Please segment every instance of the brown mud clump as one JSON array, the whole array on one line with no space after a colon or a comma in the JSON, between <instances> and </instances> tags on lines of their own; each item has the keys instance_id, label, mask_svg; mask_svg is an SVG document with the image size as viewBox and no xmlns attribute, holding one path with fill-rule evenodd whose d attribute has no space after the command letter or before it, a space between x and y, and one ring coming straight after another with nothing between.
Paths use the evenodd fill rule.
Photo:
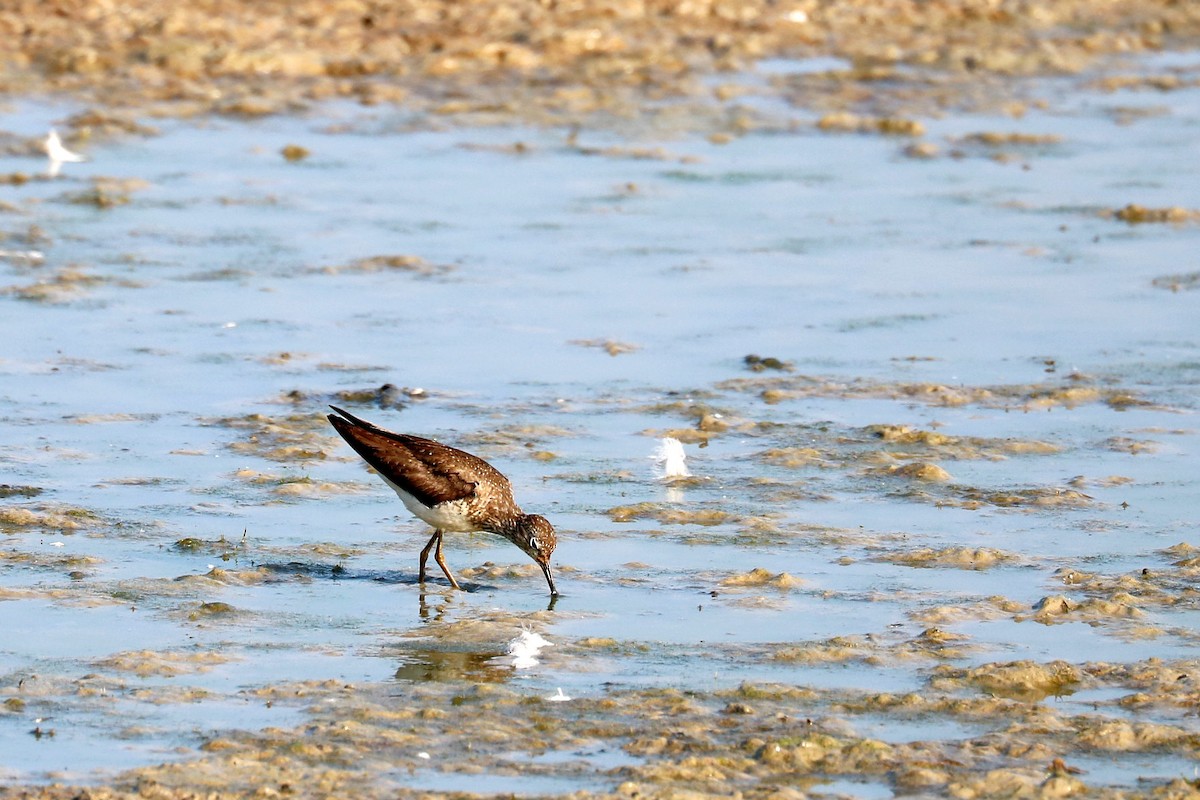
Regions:
<instances>
[{"instance_id":1,"label":"brown mud clump","mask_svg":"<svg viewBox=\"0 0 1200 800\"><path fill-rule=\"evenodd\" d=\"M595 348L603 350L610 356L616 356L624 354L633 353L640 349L638 345L610 339L593 338L591 339L583 339L571 340L571 344L583 347Z\"/></svg>"},{"instance_id":2,"label":"brown mud clump","mask_svg":"<svg viewBox=\"0 0 1200 800\"><path fill-rule=\"evenodd\" d=\"M1106 212L1106 214L1129 224L1152 223L1173 223L1177 224L1200 221L1200 211L1176 206L1153 208L1131 203L1122 208Z\"/></svg>"},{"instance_id":3,"label":"brown mud clump","mask_svg":"<svg viewBox=\"0 0 1200 800\"><path fill-rule=\"evenodd\" d=\"M1050 697L1057 697L1070 694L1080 687L1083 676L1078 668L1060 660L1043 665L1029 660L1002 664L986 664L976 668L958 669L947 667L938 667L931 684L939 690L948 690L956 686L969 687L994 696L1031 702Z\"/></svg>"},{"instance_id":4,"label":"brown mud clump","mask_svg":"<svg viewBox=\"0 0 1200 800\"><path fill-rule=\"evenodd\" d=\"M947 482L952 480L951 475L943 468L935 464L924 462L913 462L900 466L894 465L870 470L870 474L900 477L918 481L939 482Z\"/></svg>"},{"instance_id":5,"label":"brown mud clump","mask_svg":"<svg viewBox=\"0 0 1200 800\"><path fill-rule=\"evenodd\" d=\"M290 162L298 162L308 158L312 152L302 146L294 144L288 144L283 147L280 152L284 159Z\"/></svg>"},{"instance_id":6,"label":"brown mud clump","mask_svg":"<svg viewBox=\"0 0 1200 800\"><path fill-rule=\"evenodd\" d=\"M293 414L280 417L271 417L261 414L250 414L243 416L212 420L210 424L243 432L243 438L227 445L232 452L257 456L270 460L282 462L321 460L336 450L337 438L328 434L328 426L321 414Z\"/></svg>"},{"instance_id":7,"label":"brown mud clump","mask_svg":"<svg viewBox=\"0 0 1200 800\"><path fill-rule=\"evenodd\" d=\"M420 256L406 255L384 255L361 258L344 265L326 267L316 270L325 274L358 273L366 274L384 272L408 273L422 277L430 277L445 274L453 269L452 265L430 263Z\"/></svg>"},{"instance_id":8,"label":"brown mud clump","mask_svg":"<svg viewBox=\"0 0 1200 800\"><path fill-rule=\"evenodd\" d=\"M922 548L897 552L876 557L878 560L907 566L929 568L937 567L976 570L984 570L998 565L1011 563L1017 560L1017 556L992 548L971 548L954 546L939 549L929 548Z\"/></svg>"},{"instance_id":9,"label":"brown mud clump","mask_svg":"<svg viewBox=\"0 0 1200 800\"><path fill-rule=\"evenodd\" d=\"M802 581L785 572L781 573L774 573L762 568L756 568L748 572L729 577L721 581L721 585L728 588L771 588L781 590L788 590L799 587Z\"/></svg>"}]
</instances>

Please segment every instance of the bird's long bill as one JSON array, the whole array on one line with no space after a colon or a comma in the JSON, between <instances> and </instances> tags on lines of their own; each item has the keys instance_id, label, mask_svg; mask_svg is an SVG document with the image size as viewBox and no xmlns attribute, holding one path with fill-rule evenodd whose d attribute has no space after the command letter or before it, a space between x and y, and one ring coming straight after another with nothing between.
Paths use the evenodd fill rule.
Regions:
<instances>
[{"instance_id":1,"label":"bird's long bill","mask_svg":"<svg viewBox=\"0 0 1200 800\"><path fill-rule=\"evenodd\" d=\"M546 577L550 590L551 596L557 596L558 594L553 578L551 570L548 563L540 565Z\"/></svg>"}]
</instances>

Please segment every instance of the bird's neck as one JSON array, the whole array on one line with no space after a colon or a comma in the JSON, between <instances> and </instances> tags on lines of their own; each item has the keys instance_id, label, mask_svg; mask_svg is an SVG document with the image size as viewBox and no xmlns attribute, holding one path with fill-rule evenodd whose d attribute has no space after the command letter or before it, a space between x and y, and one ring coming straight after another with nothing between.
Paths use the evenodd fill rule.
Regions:
<instances>
[{"instance_id":1,"label":"bird's neck","mask_svg":"<svg viewBox=\"0 0 1200 800\"><path fill-rule=\"evenodd\" d=\"M493 519L488 529L493 533L503 536L511 540L515 537L519 530L526 515L519 512L510 515L506 515L497 519Z\"/></svg>"}]
</instances>

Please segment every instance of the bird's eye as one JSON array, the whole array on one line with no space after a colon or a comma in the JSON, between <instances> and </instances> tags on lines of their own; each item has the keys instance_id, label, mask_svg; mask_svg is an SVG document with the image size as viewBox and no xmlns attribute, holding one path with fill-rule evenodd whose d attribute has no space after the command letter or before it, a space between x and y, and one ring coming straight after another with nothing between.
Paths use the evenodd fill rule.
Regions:
<instances>
[{"instance_id":1,"label":"bird's eye","mask_svg":"<svg viewBox=\"0 0 1200 800\"><path fill-rule=\"evenodd\" d=\"M535 550L540 550L541 548L540 543L536 536L530 538L529 543L531 548Z\"/></svg>"}]
</instances>

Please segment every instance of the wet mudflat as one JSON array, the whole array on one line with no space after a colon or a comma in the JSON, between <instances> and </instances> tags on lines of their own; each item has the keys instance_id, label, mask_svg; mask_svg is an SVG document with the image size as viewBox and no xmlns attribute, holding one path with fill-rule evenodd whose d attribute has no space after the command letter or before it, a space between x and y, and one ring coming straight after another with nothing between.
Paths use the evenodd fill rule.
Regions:
<instances>
[{"instance_id":1,"label":"wet mudflat","mask_svg":"<svg viewBox=\"0 0 1200 800\"><path fill-rule=\"evenodd\" d=\"M90 143L66 138L91 159L50 178L14 145L0 173L26 176L2 186L0 448L0 772L6 796L190 796L209 792L271 796L402 796L433 792L536 795L948 796L1194 795L1198 763L1197 438L1200 93L1193 59L1165 56L1022 85L1022 114L977 110L922 117L920 131L885 116L808 113L821 63L774 61L730 79L755 123L735 136L653 129L435 125L396 108L331 102L294 116L171 118ZM486 534L448 536L447 558L468 592L416 581L418 552L429 534L339 440L323 418L330 401L389 428L431 435L486 457L512 477L520 503L557 524L559 601L550 603L539 569L512 546ZM8 103L4 128L33 137L83 109L23 100ZM692 477L661 480L652 456L664 435L683 441ZM509 648L525 632L552 642L528 655Z\"/></svg>"}]
</instances>

